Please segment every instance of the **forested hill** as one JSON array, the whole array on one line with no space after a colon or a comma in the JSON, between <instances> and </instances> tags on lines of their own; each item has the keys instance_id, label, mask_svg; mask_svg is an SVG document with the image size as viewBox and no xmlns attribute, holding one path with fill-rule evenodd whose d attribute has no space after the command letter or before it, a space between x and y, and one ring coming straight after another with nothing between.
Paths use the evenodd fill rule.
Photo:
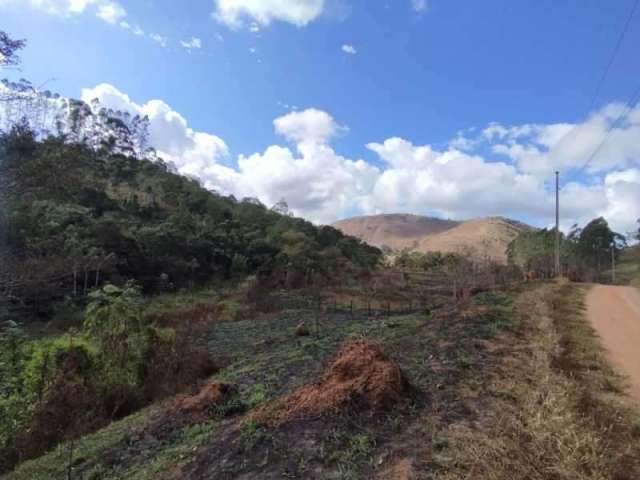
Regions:
<instances>
[{"instance_id":1,"label":"forested hill","mask_svg":"<svg viewBox=\"0 0 640 480\"><path fill-rule=\"evenodd\" d=\"M305 282L322 281L344 269L372 268L378 262L381 252L328 226L319 227L289 214L284 203L271 209L254 199L238 200L203 189L196 181L174 173L164 162L119 153L114 142L104 142L98 147L75 141L64 135L51 135L41 139L25 123L0 136L0 201L0 230L3 234L1 247L0 292L15 305L34 306L45 317L52 303L65 297L81 296L94 286L108 282L121 284L132 278L147 292L187 287L212 280L258 274L275 282Z\"/></svg>"}]
</instances>

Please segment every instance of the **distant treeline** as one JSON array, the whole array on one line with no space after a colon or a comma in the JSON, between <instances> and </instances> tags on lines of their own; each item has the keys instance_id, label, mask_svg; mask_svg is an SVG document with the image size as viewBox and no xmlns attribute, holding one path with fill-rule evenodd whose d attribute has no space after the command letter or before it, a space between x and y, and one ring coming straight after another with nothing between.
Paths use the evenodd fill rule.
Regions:
<instances>
[{"instance_id":1,"label":"distant treeline","mask_svg":"<svg viewBox=\"0 0 640 480\"><path fill-rule=\"evenodd\" d=\"M605 218L600 217L591 221L583 229L575 225L567 235L560 233L560 257L562 274L574 280L585 281L600 281L603 272L611 269L612 262L617 261L621 251L627 246L626 237L611 230ZM555 247L556 229L542 229L523 232L509 244L507 251L509 262L519 266L534 276L541 278L550 278L555 274Z\"/></svg>"}]
</instances>

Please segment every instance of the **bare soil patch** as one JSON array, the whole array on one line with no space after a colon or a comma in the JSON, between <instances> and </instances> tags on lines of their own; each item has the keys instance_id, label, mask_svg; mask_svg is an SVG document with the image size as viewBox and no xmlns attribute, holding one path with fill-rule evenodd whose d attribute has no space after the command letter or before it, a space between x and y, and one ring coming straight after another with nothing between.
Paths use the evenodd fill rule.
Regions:
<instances>
[{"instance_id":1,"label":"bare soil patch","mask_svg":"<svg viewBox=\"0 0 640 480\"><path fill-rule=\"evenodd\" d=\"M623 373L629 377L630 385L629 392L636 402L640 403L640 351L638 347L640 343L640 291L632 287L597 285L592 288L587 295L586 302L588 318L600 337L607 352L607 356L611 363Z\"/></svg>"}]
</instances>

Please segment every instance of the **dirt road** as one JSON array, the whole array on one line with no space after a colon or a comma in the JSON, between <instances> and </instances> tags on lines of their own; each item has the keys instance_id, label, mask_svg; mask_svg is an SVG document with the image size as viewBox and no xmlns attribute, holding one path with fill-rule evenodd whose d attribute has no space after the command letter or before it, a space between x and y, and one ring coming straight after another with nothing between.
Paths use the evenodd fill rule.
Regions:
<instances>
[{"instance_id":1,"label":"dirt road","mask_svg":"<svg viewBox=\"0 0 640 480\"><path fill-rule=\"evenodd\" d=\"M630 394L640 404L640 290L630 287L619 287L598 285L592 288L587 295L587 314L589 319L601 338L604 345L607 349L610 361L623 373L629 376L630 382Z\"/></svg>"}]
</instances>

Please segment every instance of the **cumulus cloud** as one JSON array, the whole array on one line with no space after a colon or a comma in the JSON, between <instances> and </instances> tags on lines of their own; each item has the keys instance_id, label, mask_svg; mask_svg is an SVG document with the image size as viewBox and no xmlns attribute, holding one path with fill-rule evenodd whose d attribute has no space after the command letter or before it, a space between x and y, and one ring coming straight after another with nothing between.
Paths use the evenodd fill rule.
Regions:
<instances>
[{"instance_id":1,"label":"cumulus cloud","mask_svg":"<svg viewBox=\"0 0 640 480\"><path fill-rule=\"evenodd\" d=\"M335 135L347 127L341 127L337 123L327 112L313 108L310 108L303 111L299 111L289 113L274 120L274 125L276 132L284 136L289 140L300 144L309 143L326 143Z\"/></svg>"},{"instance_id":2,"label":"cumulus cloud","mask_svg":"<svg viewBox=\"0 0 640 480\"><path fill-rule=\"evenodd\" d=\"M295 150L277 144L267 147L264 152L247 155L239 155L236 169L216 165L208 170L204 185L241 197L256 197L269 206L285 197L293 212L317 222L329 223L354 208L366 209L367 198L380 172L377 168L360 159L349 159L338 154L329 144L330 139L347 127L342 127L326 112L315 109L309 109L299 112L292 112L274 120L274 131L294 144Z\"/></svg>"},{"instance_id":3,"label":"cumulus cloud","mask_svg":"<svg viewBox=\"0 0 640 480\"><path fill-rule=\"evenodd\" d=\"M190 40L182 41L180 42L182 47L189 50L202 48L202 40L196 37L192 37Z\"/></svg>"},{"instance_id":4,"label":"cumulus cloud","mask_svg":"<svg viewBox=\"0 0 640 480\"><path fill-rule=\"evenodd\" d=\"M562 225L566 230L574 223L584 224L596 216L605 216L615 230L625 233L631 230L640 214L640 155L636 154L639 139L615 146L616 157L594 166L579 160L581 151L586 156L589 148L572 144L568 139L593 145L600 142L600 138L590 140L585 132L594 127L592 135L602 134L601 128L622 112L615 104L595 113L583 124L531 124L511 126L494 123L480 129L474 138L471 131L459 132L446 148L439 149L427 144L421 146L398 136L365 145L380 159L377 166L362 159L343 156L330 144L337 135L349 131L326 112L315 108L290 112L273 120L274 130L288 144L267 146L262 152L238 155L235 163L229 161L229 151L224 141L213 133L194 131L183 116L160 99L139 104L111 85L103 84L82 92L83 100L99 99L104 106L149 116L151 143L163 157L175 163L181 173L198 177L206 187L238 198L255 196L269 206L285 198L293 212L316 222L329 223L347 215L386 212L412 212L461 219L480 216L503 215L531 221L542 226L551 224L554 211L554 197L547 170L569 165L581 174L563 177L571 180L562 187L561 199ZM634 110L611 134L627 134L638 122L638 114ZM561 146L564 152L575 152L573 160L559 159L550 153Z\"/></svg>"},{"instance_id":5,"label":"cumulus cloud","mask_svg":"<svg viewBox=\"0 0 640 480\"><path fill-rule=\"evenodd\" d=\"M434 150L430 145L416 146L404 139L395 137L380 143L371 143L366 146L377 154L388 165L377 180L369 200L369 208L374 211L387 212L396 210L401 211L423 212L427 210L451 218L463 218L486 215L509 215L520 216L524 214L544 215L549 208L549 203L545 200L544 185L532 176L520 173L514 166L503 162L490 162L477 155L472 155L453 148L443 151Z\"/></svg>"},{"instance_id":6,"label":"cumulus cloud","mask_svg":"<svg viewBox=\"0 0 640 480\"><path fill-rule=\"evenodd\" d=\"M640 217L640 169L636 168L622 170L615 170L605 175L602 181L591 184L585 184L577 182L569 182L561 191L561 213L564 220L561 226L563 230L567 230L574 224L584 225L593 218L600 216L606 218L614 230L624 234L637 230L636 220Z\"/></svg>"},{"instance_id":7,"label":"cumulus cloud","mask_svg":"<svg viewBox=\"0 0 640 480\"><path fill-rule=\"evenodd\" d=\"M158 152L161 156L175 164L181 173L201 177L205 177L208 168L228 155L228 149L224 141L217 136L204 132L195 131L189 127L186 119L162 100L151 100L143 104L139 104L131 100L129 96L109 84L100 84L93 88L82 89L81 99L88 103L97 98L101 105L110 108L148 116L150 124L150 143Z\"/></svg>"},{"instance_id":8,"label":"cumulus cloud","mask_svg":"<svg viewBox=\"0 0 640 480\"><path fill-rule=\"evenodd\" d=\"M119 4L111 1L106 1L98 5L98 9L96 15L100 18L108 23L113 24L117 24L122 18L126 17L127 13L125 9Z\"/></svg>"},{"instance_id":9,"label":"cumulus cloud","mask_svg":"<svg viewBox=\"0 0 640 480\"><path fill-rule=\"evenodd\" d=\"M341 48L343 52L348 54L355 55L357 52L356 48L352 45L348 44L344 44Z\"/></svg>"},{"instance_id":10,"label":"cumulus cloud","mask_svg":"<svg viewBox=\"0 0 640 480\"><path fill-rule=\"evenodd\" d=\"M634 168L626 170L613 172L606 175L604 182L604 188L607 201L606 208L601 215L606 218L623 234L637 230L637 225L636 220L640 218L640 169Z\"/></svg>"},{"instance_id":11,"label":"cumulus cloud","mask_svg":"<svg viewBox=\"0 0 640 480\"><path fill-rule=\"evenodd\" d=\"M625 168L636 164L640 158L640 106L630 109L621 104L613 103L595 112L584 122L577 124L562 123L554 124L527 124L516 126L505 126L494 122L483 130L481 136L490 146L494 153L504 155L517 164L522 171L540 176L547 176L556 169L567 172L584 170L590 174L599 174L615 168Z\"/></svg>"},{"instance_id":12,"label":"cumulus cloud","mask_svg":"<svg viewBox=\"0 0 640 480\"><path fill-rule=\"evenodd\" d=\"M354 207L361 208L365 206L368 195L379 173L378 169L359 159L353 160L340 156L327 144L313 142L297 144L295 153L288 148L275 145L269 147L262 153L239 157L237 183L234 187L240 195L257 197L267 204L273 204L282 198L286 199L293 212L321 223L330 223Z\"/></svg>"},{"instance_id":13,"label":"cumulus cloud","mask_svg":"<svg viewBox=\"0 0 640 480\"><path fill-rule=\"evenodd\" d=\"M283 21L301 27L306 25L319 17L322 13L325 6L325 0L214 0L215 6L213 17L230 27L235 29L247 26L265 26L274 21Z\"/></svg>"}]
</instances>

